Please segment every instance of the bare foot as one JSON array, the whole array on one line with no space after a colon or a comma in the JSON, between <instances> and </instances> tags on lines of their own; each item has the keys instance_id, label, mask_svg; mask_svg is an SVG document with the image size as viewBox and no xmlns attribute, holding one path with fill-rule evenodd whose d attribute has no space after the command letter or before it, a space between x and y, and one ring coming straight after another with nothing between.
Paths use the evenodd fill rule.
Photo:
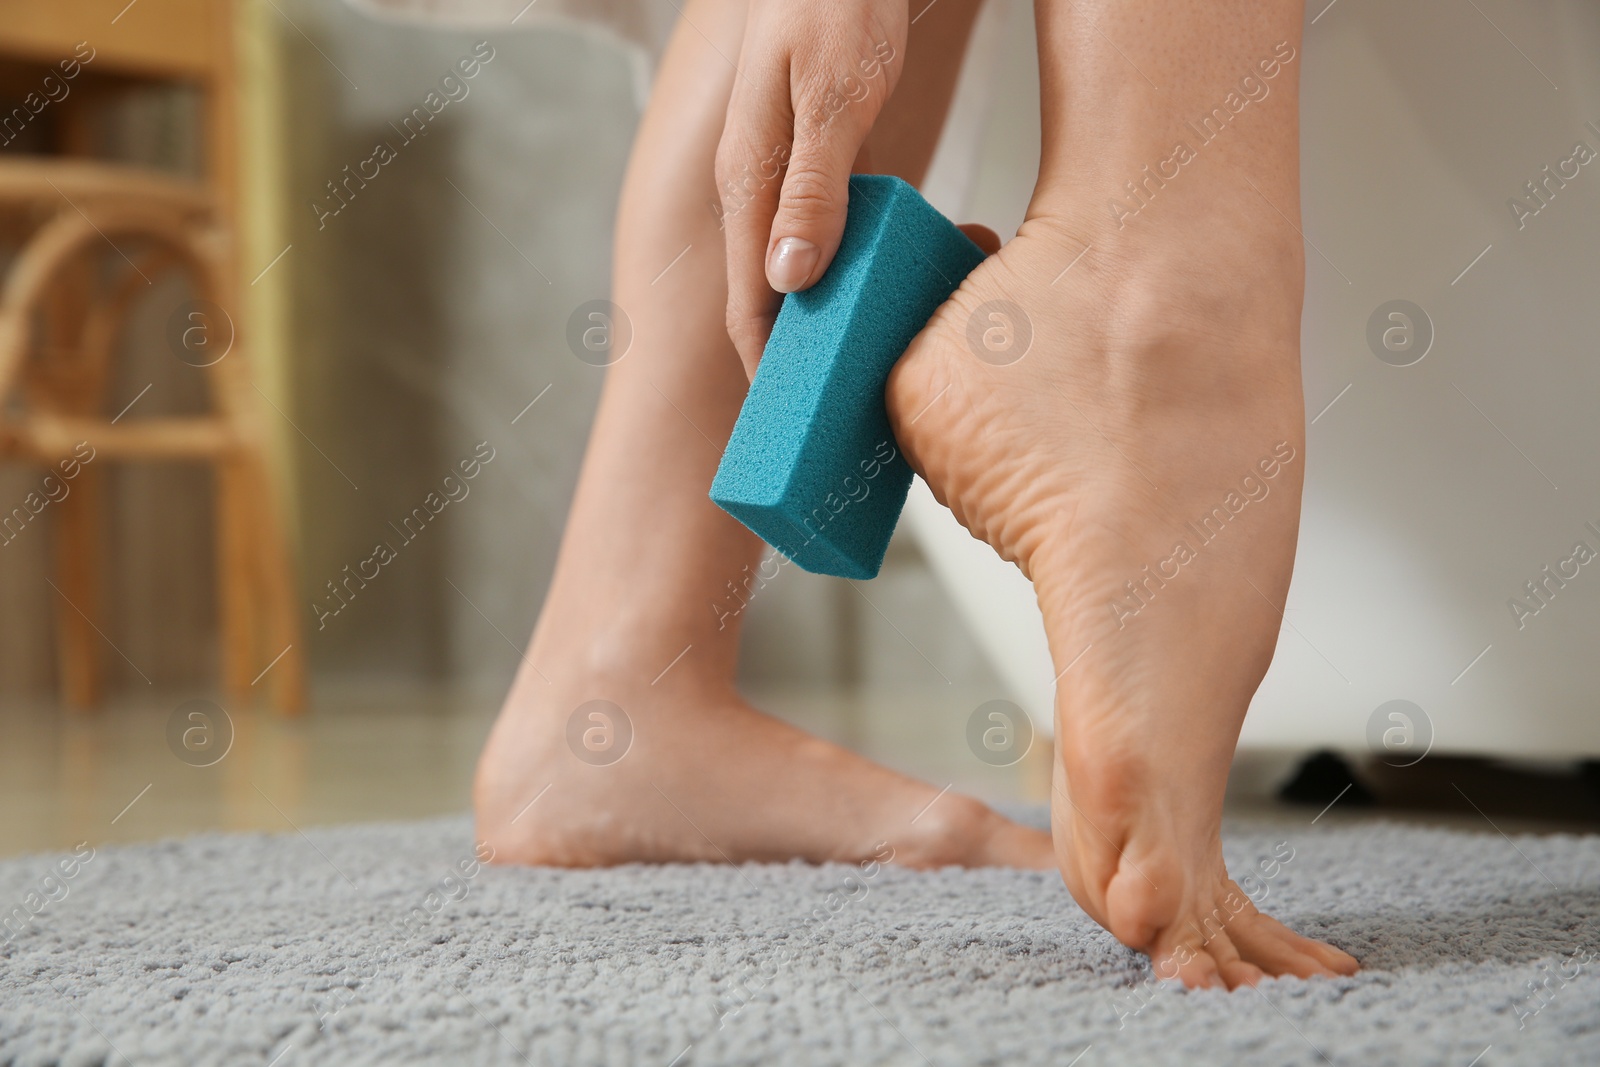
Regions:
<instances>
[{"instance_id":1,"label":"bare foot","mask_svg":"<svg viewBox=\"0 0 1600 1067\"><path fill-rule=\"evenodd\" d=\"M1050 835L1019 827L973 799L937 791L750 709L734 691L740 620L724 625L716 605L759 564L761 543L708 499L707 490L749 384L726 330L725 233L705 202L717 193L713 167L736 74L722 59L740 54L751 6L743 0L689 0L662 62L634 149L618 213L613 299L632 322L633 345L610 369L555 572L529 653L480 759L474 795L478 832L503 862L590 866L638 861L855 860L881 858L880 841L907 865L986 864L1049 867L1054 863ZM911 30L901 84L916 90L884 111L895 136L873 152L879 163L914 182L931 157L977 3L939 4ZM753 144L744 195L771 199L773 142ZM573 713L592 700L612 701L626 716L633 738L622 748L622 716L601 706ZM759 209L724 200L744 225Z\"/></svg>"},{"instance_id":2,"label":"bare foot","mask_svg":"<svg viewBox=\"0 0 1600 1067\"><path fill-rule=\"evenodd\" d=\"M1098 245L1063 275L1085 245L1050 218L1034 217L1014 241L976 270L902 358L890 380L888 406L897 436L915 468L968 529L1020 566L1035 583L1059 677L1053 826L1060 869L1075 899L1123 943L1152 955L1159 973L1194 986L1252 984L1263 975L1353 974L1357 961L1333 947L1300 936L1257 911L1225 871L1219 822L1227 774L1246 707L1272 656L1295 551L1303 461L1303 417L1298 358L1301 252L1295 240L1262 240L1259 226L1234 228L1208 246L1215 259L1202 270L1174 258L1177 241ZM1031 346L1017 362L1012 359L1031 326Z\"/></svg>"},{"instance_id":3,"label":"bare foot","mask_svg":"<svg viewBox=\"0 0 1600 1067\"><path fill-rule=\"evenodd\" d=\"M526 670L509 697L480 760L475 789L478 834L503 862L564 866L600 866L630 862L859 861L878 855L886 842L898 863L921 868L989 865L1047 868L1054 864L1050 835L1012 823L973 798L935 790L748 707L734 691L681 663L656 686L612 677L550 686ZM627 744L622 718L601 704L579 715L581 730L568 734L573 710L598 697L623 709L634 736ZM590 719L591 710L612 720Z\"/></svg>"}]
</instances>

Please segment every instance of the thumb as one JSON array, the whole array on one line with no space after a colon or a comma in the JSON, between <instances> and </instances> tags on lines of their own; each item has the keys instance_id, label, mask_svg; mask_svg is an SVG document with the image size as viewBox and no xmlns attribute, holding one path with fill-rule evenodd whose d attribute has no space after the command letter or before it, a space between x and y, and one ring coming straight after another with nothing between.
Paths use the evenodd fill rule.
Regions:
<instances>
[{"instance_id":1,"label":"thumb","mask_svg":"<svg viewBox=\"0 0 1600 1067\"><path fill-rule=\"evenodd\" d=\"M832 261L842 237L849 199L848 184L854 160L874 116L840 116L844 121L811 128L805 135L797 130L794 150L783 182L768 241L765 264L768 285L779 293L790 293L808 288L819 280Z\"/></svg>"}]
</instances>

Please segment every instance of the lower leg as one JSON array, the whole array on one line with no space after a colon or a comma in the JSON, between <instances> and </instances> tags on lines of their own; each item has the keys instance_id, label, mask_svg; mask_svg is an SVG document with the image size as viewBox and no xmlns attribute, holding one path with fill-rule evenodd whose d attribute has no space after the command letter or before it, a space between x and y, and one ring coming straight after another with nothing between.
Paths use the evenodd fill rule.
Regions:
<instances>
[{"instance_id":1,"label":"lower leg","mask_svg":"<svg viewBox=\"0 0 1600 1067\"><path fill-rule=\"evenodd\" d=\"M724 328L725 270L711 166L734 73L722 57L737 55L744 10L736 0L696 0L674 36L636 142L618 216L613 300L632 322L632 346L609 373L552 585L526 659L480 761L475 797L479 834L506 861L582 865L644 860L855 859L870 857L881 840L908 863L984 862L1048 865L1049 841L958 795L935 800L935 790L795 730L744 705L733 688L744 582L760 561L761 542L707 499L707 490L746 389L744 373ZM612 702L594 721L584 712L569 744L568 719L592 699ZM618 745L629 729L633 738L626 752L582 750L583 734Z\"/></svg>"},{"instance_id":2,"label":"lower leg","mask_svg":"<svg viewBox=\"0 0 1600 1067\"><path fill-rule=\"evenodd\" d=\"M1298 230L1297 64L1301 18L1298 3L1171 4L1170 0L1038 0L1045 141L1040 181L1019 237L973 273L895 368L887 406L906 455L959 518L1034 580L1057 667L1057 762L1052 821L1060 868L1073 895L1100 924L1190 984L1241 984L1269 974L1351 972L1354 960L1262 917L1226 872L1219 843L1222 795L1243 715L1274 651L1294 556L1304 445L1298 350L1303 257ZM1030 349L977 356L967 346L969 317L1005 315Z\"/></svg>"}]
</instances>

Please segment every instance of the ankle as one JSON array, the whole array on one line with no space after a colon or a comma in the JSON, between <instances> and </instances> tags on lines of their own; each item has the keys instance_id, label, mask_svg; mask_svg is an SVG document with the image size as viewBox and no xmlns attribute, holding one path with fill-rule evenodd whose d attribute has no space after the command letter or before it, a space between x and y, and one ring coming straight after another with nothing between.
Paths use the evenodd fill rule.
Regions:
<instances>
[{"instance_id":1,"label":"ankle","mask_svg":"<svg viewBox=\"0 0 1600 1067\"><path fill-rule=\"evenodd\" d=\"M1303 298L1304 257L1297 237L1260 233L1222 241L1143 227L1138 233L1096 233L1079 215L1035 214L1022 225L1018 240L1038 246L1030 264L1017 264L1033 278L1032 298L1023 300L1029 313L1060 317L1077 343L1055 348L1077 360L1088 350L1103 356L1110 383L1148 383L1148 374L1158 374L1168 388L1140 390L1148 402L1162 396L1204 406L1215 389L1236 390L1239 378L1298 397L1300 320Z\"/></svg>"},{"instance_id":2,"label":"ankle","mask_svg":"<svg viewBox=\"0 0 1600 1067\"><path fill-rule=\"evenodd\" d=\"M673 589L650 585L629 590L582 588L553 589L542 609L530 651L541 653L535 662L554 678L548 661L558 673L624 680L644 672L646 684L690 645L693 650L671 670L674 676L684 665L700 671L713 670L731 680L736 666L742 615L718 617L709 580L702 591L697 584Z\"/></svg>"},{"instance_id":3,"label":"ankle","mask_svg":"<svg viewBox=\"0 0 1600 1067\"><path fill-rule=\"evenodd\" d=\"M518 670L507 700L508 705L542 704L551 699L571 701L603 697L615 699L648 691L718 693L733 692L738 645L724 635L675 632L664 626L638 626L627 620L611 620L604 624L560 628L542 619Z\"/></svg>"},{"instance_id":4,"label":"ankle","mask_svg":"<svg viewBox=\"0 0 1600 1067\"><path fill-rule=\"evenodd\" d=\"M1053 246L1072 271L1049 276L1052 291L1071 293L1088 288L1109 299L1133 300L1131 305L1116 304L1118 317L1153 310L1183 311L1186 318L1207 310L1215 317L1242 308L1251 308L1255 319L1268 301L1291 305L1297 323L1304 289L1304 247L1298 235L1283 219L1268 227L1260 214L1271 210L1258 200L1246 218L1237 218L1213 201L1206 211L1119 227L1083 194L1071 208L1044 204L1037 195L1018 236Z\"/></svg>"}]
</instances>

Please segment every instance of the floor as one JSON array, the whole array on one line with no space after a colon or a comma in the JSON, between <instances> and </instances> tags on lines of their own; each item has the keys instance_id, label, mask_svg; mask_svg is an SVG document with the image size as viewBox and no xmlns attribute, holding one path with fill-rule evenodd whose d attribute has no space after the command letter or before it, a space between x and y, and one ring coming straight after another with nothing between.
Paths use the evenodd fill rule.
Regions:
<instances>
[{"instance_id":1,"label":"floor","mask_svg":"<svg viewBox=\"0 0 1600 1067\"><path fill-rule=\"evenodd\" d=\"M294 722L264 712L236 711L223 720L212 705L122 704L91 715L67 715L50 704L5 706L0 712L7 740L0 747L0 811L0 856L67 848L80 841L115 843L151 840L209 830L279 831L338 823L410 820L467 811L475 756L495 713L495 697L364 687L320 690L314 711ZM1347 792L1326 810L1278 802L1274 791L1294 770L1299 753L1245 753L1237 763L1228 801L1231 814L1335 823L1385 818L1493 832L1600 831L1596 791L1572 774L1435 757L1402 774L1381 767L1363 768L1362 776L1380 803L1360 807L1360 791ZM777 690L755 694L761 707L905 772L998 803L1040 803L1048 799L1048 745L1037 739L1024 759L1010 767L991 767L974 758L964 741L967 716L990 695L950 688L894 693L853 693ZM215 730L210 750L191 744L187 762L177 757L184 730Z\"/></svg>"},{"instance_id":2,"label":"floor","mask_svg":"<svg viewBox=\"0 0 1600 1067\"><path fill-rule=\"evenodd\" d=\"M11 904L0 1062L368 1063L373 1062L747 1063L788 1061L801 1045L814 1063L1198 1063L1592 1063L1597 986L1567 979L1600 915L1595 883L1600 836L1502 839L1497 832L1600 830L1590 783L1566 769L1431 757L1403 773L1360 766L1358 786L1325 774L1297 805L1273 799L1304 754L1249 752L1235 763L1226 849L1234 871L1257 862L1274 911L1293 926L1352 949L1368 969L1354 978L1226 996L1157 988L1140 962L1073 907L1053 872L986 870L916 874L891 868L841 882L840 867L690 868L664 864L610 872L462 868L470 847L469 788L477 750L493 716L496 697L367 688L319 691L315 710L299 722L235 710L230 734L214 705L145 703L72 718L49 706L0 706L0 856L93 845L70 885L44 882L60 855L0 858L0 901ZM1048 797L1049 746L1038 744L1013 767L987 767L967 748L967 721L989 695L950 688L883 693L759 692L757 702L804 726L920 776L1000 802L1036 803ZM117 852L101 847L205 830L268 830ZM1288 844L1294 867L1281 879L1263 864Z\"/></svg>"},{"instance_id":3,"label":"floor","mask_svg":"<svg viewBox=\"0 0 1600 1067\"><path fill-rule=\"evenodd\" d=\"M0 1063L306 1067L405 1063L585 1067L748 1067L753 1064L1098 1067L1210 1064L1594 1067L1600 986L1592 973L1600 909L1600 837L1543 836L1515 840L1415 826L1341 825L1310 810L1297 828L1234 821L1225 845L1231 867L1255 875L1242 887L1292 927L1349 949L1364 965L1353 978L1269 981L1250 991L1185 990L1166 983L1074 906L1055 872L993 869L912 872L897 864L638 865L603 871L479 866L467 817L309 829L303 834L232 834L89 852L64 869L53 855L0 859ZM1220 907L1204 924L1226 926L1233 916Z\"/></svg>"},{"instance_id":4,"label":"floor","mask_svg":"<svg viewBox=\"0 0 1600 1067\"><path fill-rule=\"evenodd\" d=\"M81 840L121 844L212 830L280 830L351 822L408 820L468 811L474 763L497 706L496 697L365 686L320 689L312 711L300 720L283 720L266 711L237 711L219 717L215 704L122 703L93 714L66 714L50 703L23 705L12 701L0 711L7 742L0 746L0 808L13 817L0 821L0 856L70 847ZM944 691L903 698L798 691L760 693L760 706L908 772L1000 802L1040 802L1047 787L1045 746L1037 743L1022 765L992 768L975 760L963 745L964 718L985 696ZM178 759L184 730L214 731L211 753Z\"/></svg>"}]
</instances>

